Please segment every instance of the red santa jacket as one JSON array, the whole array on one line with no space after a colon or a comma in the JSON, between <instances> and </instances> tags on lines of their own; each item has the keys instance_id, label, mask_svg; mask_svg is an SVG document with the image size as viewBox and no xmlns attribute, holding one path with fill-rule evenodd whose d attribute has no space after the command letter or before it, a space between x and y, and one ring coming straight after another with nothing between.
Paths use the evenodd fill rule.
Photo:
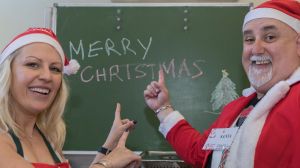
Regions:
<instances>
[{"instance_id":1,"label":"red santa jacket","mask_svg":"<svg viewBox=\"0 0 300 168\"><path fill-rule=\"evenodd\" d=\"M300 83L292 85L287 95L276 104L269 113L265 121L256 145L254 157L254 168L260 168L279 167L283 168L287 167L292 168L300 167ZM191 126L185 120L181 120L168 131L166 138L182 159L195 167L204 167L207 161L208 156L213 151L204 151L202 148L212 128L226 128L231 126L242 110L247 106L249 102L257 94L253 94L247 97L241 97L225 106L221 114L208 130L201 134Z\"/></svg>"}]
</instances>

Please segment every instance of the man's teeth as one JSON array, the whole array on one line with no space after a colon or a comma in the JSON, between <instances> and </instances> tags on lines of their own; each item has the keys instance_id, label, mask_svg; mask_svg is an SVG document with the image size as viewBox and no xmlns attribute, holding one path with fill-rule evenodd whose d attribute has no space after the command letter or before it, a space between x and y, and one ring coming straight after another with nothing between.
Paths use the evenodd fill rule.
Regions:
<instances>
[{"instance_id":1,"label":"man's teeth","mask_svg":"<svg viewBox=\"0 0 300 168\"><path fill-rule=\"evenodd\" d=\"M261 65L262 64L267 64L272 63L272 59L270 57L266 56L252 56L250 59L253 64Z\"/></svg>"},{"instance_id":2,"label":"man's teeth","mask_svg":"<svg viewBox=\"0 0 300 168\"><path fill-rule=\"evenodd\" d=\"M254 63L259 65L262 64L267 64L272 62L269 60L264 60L262 61L253 61Z\"/></svg>"},{"instance_id":3,"label":"man's teeth","mask_svg":"<svg viewBox=\"0 0 300 168\"><path fill-rule=\"evenodd\" d=\"M30 88L31 91L37 92L43 94L47 94L51 91L49 89L39 88Z\"/></svg>"}]
</instances>

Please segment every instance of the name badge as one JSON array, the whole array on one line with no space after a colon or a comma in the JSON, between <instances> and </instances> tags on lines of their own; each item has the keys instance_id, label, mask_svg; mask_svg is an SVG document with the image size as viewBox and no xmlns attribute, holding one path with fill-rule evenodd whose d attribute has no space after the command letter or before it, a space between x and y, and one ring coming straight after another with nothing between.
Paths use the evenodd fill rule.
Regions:
<instances>
[{"instance_id":1,"label":"name badge","mask_svg":"<svg viewBox=\"0 0 300 168\"><path fill-rule=\"evenodd\" d=\"M210 132L209 136L202 149L205 150L220 150L229 149L231 145L238 130L238 127L234 127L232 128L220 128L212 129L211 134Z\"/></svg>"}]
</instances>

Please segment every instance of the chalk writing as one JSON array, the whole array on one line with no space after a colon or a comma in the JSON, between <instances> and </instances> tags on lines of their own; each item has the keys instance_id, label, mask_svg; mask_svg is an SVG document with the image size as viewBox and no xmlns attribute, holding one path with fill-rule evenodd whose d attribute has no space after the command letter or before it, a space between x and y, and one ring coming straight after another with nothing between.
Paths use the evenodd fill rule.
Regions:
<instances>
[{"instance_id":1,"label":"chalk writing","mask_svg":"<svg viewBox=\"0 0 300 168\"><path fill-rule=\"evenodd\" d=\"M195 60L191 62L193 63L188 63L186 57L179 61L179 66L176 67L175 60L174 58L169 61L162 62L157 64L151 63L128 64L116 65L112 65L108 67L100 67L102 66L97 67L90 65L83 67L80 71L80 78L82 82L86 83L94 81L99 82L108 82L117 81L122 82L134 79L140 79L144 78L149 77L153 80L157 71L160 67L164 70L166 74L171 76L173 78L189 77L193 79L197 78L203 75L203 71L200 66L200 64L206 62L203 60Z\"/></svg>"},{"instance_id":2,"label":"chalk writing","mask_svg":"<svg viewBox=\"0 0 300 168\"><path fill-rule=\"evenodd\" d=\"M83 61L88 58L96 57L101 56L110 56L114 55L119 56L124 56L128 55L141 56L141 59L144 60L146 59L147 55L152 43L152 37L149 37L148 41L146 42L142 42L140 38L133 41L137 44L131 44L131 40L127 38L123 38L122 37L120 41L113 41L112 39L108 38L102 41L97 40L87 44L82 40L80 40L76 42L69 41L69 45L70 57L78 59L78 56L82 56L79 58ZM143 50L143 53L137 53L137 49L139 51Z\"/></svg>"}]
</instances>

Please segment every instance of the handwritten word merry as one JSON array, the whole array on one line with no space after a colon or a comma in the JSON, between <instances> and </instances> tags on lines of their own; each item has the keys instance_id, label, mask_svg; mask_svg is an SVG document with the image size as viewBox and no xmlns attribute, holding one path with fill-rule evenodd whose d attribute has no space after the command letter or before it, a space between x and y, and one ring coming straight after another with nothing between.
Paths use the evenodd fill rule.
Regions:
<instances>
[{"instance_id":1,"label":"handwritten word merry","mask_svg":"<svg viewBox=\"0 0 300 168\"><path fill-rule=\"evenodd\" d=\"M133 55L138 56L136 55L142 56L142 60L145 60L146 58L152 42L152 37L149 37L149 38L148 42L144 43L140 39L136 39L135 44L132 44L132 41L127 38L123 38L119 41L113 41L112 39L108 38L103 41L99 41L99 40L91 42L92 43L85 44L83 40L79 40L79 42L75 42L69 41L69 43L70 57L73 58L77 57L81 55L81 60L85 60L87 58L102 56L108 56L115 55L119 56L126 55ZM142 49L143 53L137 53L137 51L141 51Z\"/></svg>"}]
</instances>

